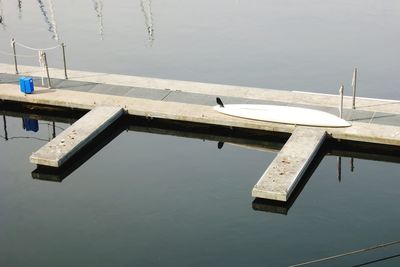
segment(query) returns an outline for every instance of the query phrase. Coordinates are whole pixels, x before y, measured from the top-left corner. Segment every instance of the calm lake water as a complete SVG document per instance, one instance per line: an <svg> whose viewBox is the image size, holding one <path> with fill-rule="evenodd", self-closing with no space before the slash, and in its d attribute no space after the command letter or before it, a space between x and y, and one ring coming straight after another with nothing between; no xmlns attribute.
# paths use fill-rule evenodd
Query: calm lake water
<svg viewBox="0 0 400 267"><path fill-rule="evenodd" d="M0 126L0 266L250 266L254 265L285 266L400 239L398 224L400 217L399 164L355 159L355 170L350 172L350 158L342 158L342 175L340 183L337 177L337 158L329 155L324 158L286 215L256 210L252 206L251 189L275 156L275 152L264 152L227 144L218 150L217 142L129 131L125 131L60 183L32 179L31 173L36 167L29 163L29 155L51 138L52 130L46 121L40 120L38 133L23 131L21 118L6 116L7 140L2 117ZM57 43L57 38L67 44L68 66L73 69L281 89L336 93L343 83L349 95L353 67L359 67L359 94L363 96L398 99L399 77L400 1L327 1L240 1L181 1L177 0L159 1L82 1L70 0L15 1L1 0L0 51L10 52L9 41L11 37L24 44L35 47L51 47ZM345 266L370 263L374 266L395 266L400 264L400 245L327 262L326 266ZM58 50L48 54L50 66L62 67ZM19 63L38 65L37 58L23 57ZM0 53L0 63L13 63L10 57ZM36 53L19 48L18 53L31 56ZM57 133L69 125L57 122Z"/></svg>

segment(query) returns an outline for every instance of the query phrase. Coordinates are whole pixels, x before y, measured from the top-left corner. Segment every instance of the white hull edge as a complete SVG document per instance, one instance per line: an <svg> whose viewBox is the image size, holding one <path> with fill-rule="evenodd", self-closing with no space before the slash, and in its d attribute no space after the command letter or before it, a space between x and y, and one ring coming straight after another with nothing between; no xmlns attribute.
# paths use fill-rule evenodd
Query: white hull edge
<svg viewBox="0 0 400 267"><path fill-rule="evenodd" d="M228 115L243 118L255 120L298 125L323 127L348 127L352 125L349 122L334 115L323 111L316 110L305 108L285 106L273 105L240 104L230 104L223 107L219 106L214 106L214 109L219 112Z"/></svg>

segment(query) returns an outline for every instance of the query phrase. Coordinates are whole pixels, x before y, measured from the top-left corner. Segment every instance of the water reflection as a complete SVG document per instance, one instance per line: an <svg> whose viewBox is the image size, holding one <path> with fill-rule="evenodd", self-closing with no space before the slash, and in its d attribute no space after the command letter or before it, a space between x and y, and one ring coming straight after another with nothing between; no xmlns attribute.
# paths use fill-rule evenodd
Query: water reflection
<svg viewBox="0 0 400 267"><path fill-rule="evenodd" d="M6 117L7 116L3 115L3 124L4 134L4 138L7 142L8 138L7 125L6 121Z"/></svg>
<svg viewBox="0 0 400 267"><path fill-rule="evenodd" d="M40 9L45 21L48 26L48 30L51 34L52 32L52 39L56 40L57 42L59 39L59 35L58 35L56 23L54 11L54 5L52 0L48 0L48 2L50 9L50 19L49 17L46 10L45 6L42 0L37 0Z"/></svg>
<svg viewBox="0 0 400 267"><path fill-rule="evenodd" d="M1 25L4 30L5 28L4 16L3 5L2 0L0 0L0 25Z"/></svg>
<svg viewBox="0 0 400 267"><path fill-rule="evenodd" d="M154 41L154 26L153 21L152 4L151 0L141 0L140 5L141 5L141 9L143 13L145 22L146 29L148 36L148 43L150 47L153 45Z"/></svg>
<svg viewBox="0 0 400 267"><path fill-rule="evenodd" d="M93 156L123 132L126 128L126 123L122 120L118 120L112 124L112 125L94 139L76 154L73 158L69 160L60 168L54 168L42 166L38 166L32 173L32 178L40 180L57 182L61 182L72 173L86 162Z"/></svg>
<svg viewBox="0 0 400 267"><path fill-rule="evenodd" d="M22 121L23 129L28 132L30 131L34 132L38 132L39 128L39 125L38 120L34 119L26 118L22 118Z"/></svg>
<svg viewBox="0 0 400 267"><path fill-rule="evenodd" d="M44 0L37 0L40 11L47 26L48 32L52 33L51 38L56 41L59 41L60 39L55 13L55 5L53 0L47 0L47 4ZM143 14L145 27L147 36L147 42L150 47L152 47L155 39L154 34L154 18L152 8L152 0L140 0L140 8ZM102 0L92 0L94 12L98 20L98 34L100 35L100 39L104 40L105 35L104 28L104 23L103 12L104 4ZM5 29L6 25L4 16L3 5L2 0L0 0L0 25ZM18 18L21 19L22 17L22 0L17 0Z"/></svg>
<svg viewBox="0 0 400 267"><path fill-rule="evenodd" d="M268 152L278 152L288 139L287 135L282 136L259 134L238 130L233 133L230 129L207 127L199 125L183 125L177 122L164 122L161 120L148 120L144 118L123 118L113 123L113 125L103 132L85 147L72 159L67 162L62 168L52 168L39 166L32 173L32 177L35 179L60 182L81 166L116 137L124 130L138 132L142 132L212 141L216 141L216 149L223 150L226 144ZM352 142L329 140L324 144L319 153L314 159L310 166L295 189L287 202L256 199L252 202L252 208L258 211L271 212L281 214L287 214L320 163L326 155L338 157L337 167L339 182L343 178L341 172L341 165L342 157L353 158L400 163L400 156L396 147L390 146L383 146ZM72 123L84 114L80 114L73 118L67 117L71 114L64 114L57 117L53 115L43 115L5 111L3 111L3 121L4 139L7 140L15 138L34 138L36 137L8 137L6 114L23 118L24 125L24 129L37 132L39 127L37 120L45 120L54 121L53 123L47 123L48 127L52 126L52 138L49 131L49 139L35 138L43 141L48 141L55 137L56 133L56 121Z"/></svg>
<svg viewBox="0 0 400 267"><path fill-rule="evenodd" d="M18 18L21 19L22 17L22 0L17 0L18 8Z"/></svg>
<svg viewBox="0 0 400 267"><path fill-rule="evenodd" d="M104 32L103 15L103 1L101 0L91 0L93 1L94 9L95 12L97 17L99 20L99 32L101 40L104 40Z"/></svg>
<svg viewBox="0 0 400 267"><path fill-rule="evenodd" d="M337 178L339 182L341 182L342 174L341 175L342 171L342 159L341 157L337 157Z"/></svg>
<svg viewBox="0 0 400 267"><path fill-rule="evenodd" d="M59 130L63 130L65 129L59 126L56 126L55 122L51 122L41 123L36 119L33 119L29 117L26 117L26 115L23 115L22 120L22 129L26 131L26 132L30 132L37 133L39 130L39 126L40 124L44 124L48 126L49 132L49 136L46 140L46 138L41 138L34 136L12 136L10 138L8 132L7 127L7 118L5 114L2 115L3 121L3 129L4 135L0 135L0 138L5 139L3 140L7 141L15 139L31 139L45 142L49 142L52 139L56 137L56 128L61 129ZM50 132L50 125L52 130L51 135Z"/></svg>

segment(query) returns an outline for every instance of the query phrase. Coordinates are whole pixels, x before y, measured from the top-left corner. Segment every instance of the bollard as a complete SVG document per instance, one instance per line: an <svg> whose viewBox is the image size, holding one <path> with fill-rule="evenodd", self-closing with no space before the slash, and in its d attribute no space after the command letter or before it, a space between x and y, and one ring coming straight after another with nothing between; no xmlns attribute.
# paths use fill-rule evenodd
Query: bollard
<svg viewBox="0 0 400 267"><path fill-rule="evenodd" d="M18 73L17 60L16 51L16 47L14 38L12 38L11 41L11 45L13 49L14 58L15 72L17 75Z"/></svg>
<svg viewBox="0 0 400 267"><path fill-rule="evenodd" d="M64 69L65 79L68 79L67 72L66 62L65 49L65 44L63 43L61 43L62 50L63 56Z"/></svg>
<svg viewBox="0 0 400 267"><path fill-rule="evenodd" d="M352 108L355 109L355 101L356 95L357 79L357 68L355 68L353 72L352 83L353 93L353 97Z"/></svg>
<svg viewBox="0 0 400 267"><path fill-rule="evenodd" d="M44 52L42 52L43 57L46 70L47 77L48 81L48 88L51 89L51 83L49 73L47 60L46 53Z"/></svg>
<svg viewBox="0 0 400 267"><path fill-rule="evenodd" d="M339 114L339 117L342 118L343 118L343 101L344 87L342 84L339 90L340 98Z"/></svg>

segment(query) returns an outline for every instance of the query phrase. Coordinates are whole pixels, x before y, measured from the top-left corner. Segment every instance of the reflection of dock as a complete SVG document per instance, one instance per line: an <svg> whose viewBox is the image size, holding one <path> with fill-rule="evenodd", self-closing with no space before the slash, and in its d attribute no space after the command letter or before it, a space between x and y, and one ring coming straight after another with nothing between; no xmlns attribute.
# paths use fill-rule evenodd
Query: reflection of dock
<svg viewBox="0 0 400 267"><path fill-rule="evenodd" d="M35 94L25 96L19 93L15 75L0 74L0 99L14 103L48 105L60 108L90 110L99 106L113 106L122 108L130 116L164 124L177 123L191 127L196 131L211 132L215 130L226 133L225 136L242 137L247 133L247 140L268 140L268 137L285 140L294 132L299 132L301 128L307 132L316 130L309 127L297 127L293 125L256 121L227 116L216 112L212 109L216 96L222 97L226 103L260 103L307 107L337 114L338 96L300 92L272 90L165 80L148 78L74 71L69 72L70 80L63 80L64 74L63 70L51 69L52 82L54 89L37 88ZM275 166L280 169L284 163L286 166L278 177L274 174L268 178L279 182L284 187L271 191L271 182L264 183L260 194L254 194L254 196L289 201L292 191L308 169L313 156L320 154L320 146L315 144L322 144L322 138L326 138L327 142L338 140L356 147L362 144L372 145L378 147L389 147L397 152L400 145L400 101L357 98L357 109L351 109L351 98L345 98L344 118L353 122L350 128L317 128L322 134L315 141L314 147L304 159L308 164L296 164L304 153L298 149L299 142L287 143L281 152L290 155ZM37 77L41 70L35 67L21 66L21 71ZM0 73L12 73L13 66L0 64ZM300 137L301 142L307 140ZM369 155L367 150L363 156Z"/></svg>
<svg viewBox="0 0 400 267"><path fill-rule="evenodd" d="M287 136L263 135L253 135L245 130L239 131L233 135L231 131L219 128L213 128L191 125L186 123L161 121L157 120L150 120L140 117L125 117L115 122L109 127L90 142L71 159L59 168L51 168L42 166L38 166L32 173L32 178L48 181L60 182L81 166L105 146L120 134L124 130L139 132L173 136L203 140L214 141L218 150L217 144L225 143L250 149L269 152L278 153L287 140ZM349 144L343 144L343 141L337 143L334 139L329 139L323 146L309 166L291 195L287 202L269 200L257 198L253 201L252 206L254 210L283 214L287 214L290 209L325 155L357 158L400 163L400 158L395 146L376 146L366 143L359 143L355 145ZM33 105L29 108L20 108L21 112L13 111L14 105L2 105L6 110L0 111L1 116L2 114L13 117L27 117L44 121L48 120L72 124L78 117L83 115L81 111L71 113L58 111L51 112L49 108L45 110L36 109ZM36 113L27 113L32 111Z"/></svg>
<svg viewBox="0 0 400 267"><path fill-rule="evenodd" d="M58 168L54 168L42 166L38 166L32 173L32 177L36 179L48 181L61 182L72 173L81 166L94 155L109 143L121 133L125 129L125 125L122 120L118 120L111 124L109 128L102 132L85 145L76 155L65 163L62 167Z"/></svg>

